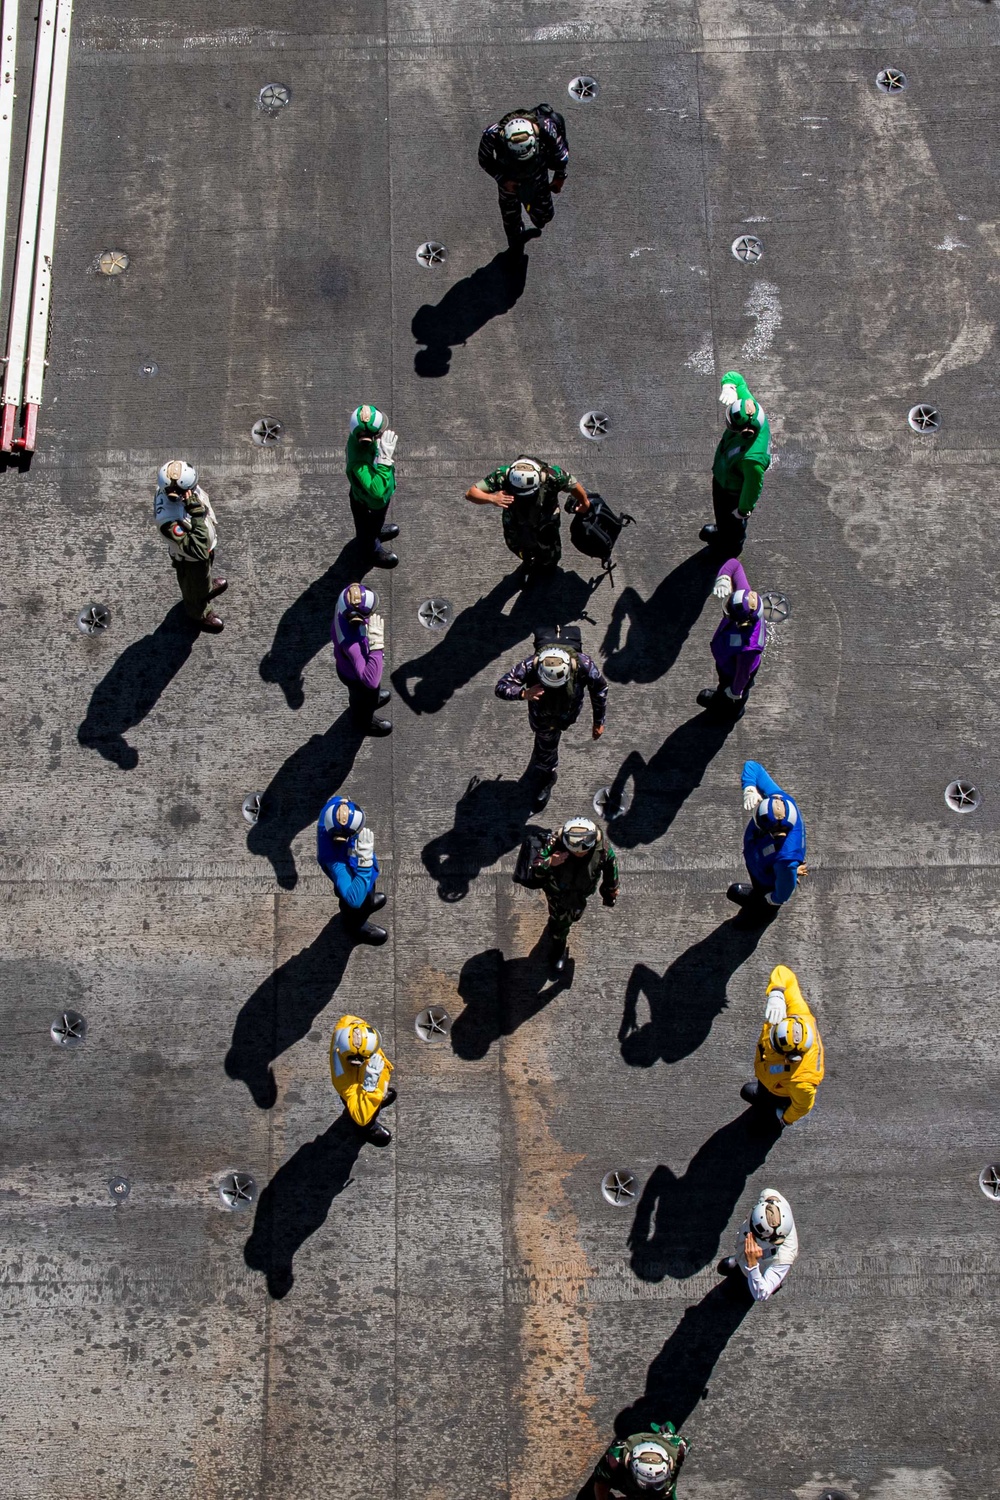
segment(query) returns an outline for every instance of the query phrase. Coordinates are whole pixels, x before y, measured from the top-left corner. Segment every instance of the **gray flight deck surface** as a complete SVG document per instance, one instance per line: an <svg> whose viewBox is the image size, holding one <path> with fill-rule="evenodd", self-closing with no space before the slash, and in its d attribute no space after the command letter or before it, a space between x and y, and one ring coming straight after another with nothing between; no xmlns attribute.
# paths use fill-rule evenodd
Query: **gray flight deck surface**
<svg viewBox="0 0 1000 1500"><path fill-rule="evenodd" d="M309 5L80 0L75 19L56 251L52 351L34 463L3 474L2 1376L0 1495L6 1500L357 1500L570 1500L615 1431L671 1415L693 1441L681 1500L972 1500L995 1487L999 1209L978 1188L980 1168L999 1159L996 971L1000 822L997 579L998 5L969 0L884 5L451 3ZM594 902L572 937L572 983L545 984L542 900L509 880L526 812L527 714L492 693L539 623L575 619L611 679L608 731L592 744L585 716L566 738L549 822L588 809L597 787L628 780L636 800L612 830L623 870L617 909ZM745 719L726 738L696 710L719 610L697 528L710 517L708 469L720 426L718 374L739 367L771 418L776 456L743 558L753 584L790 598ZM355 745L327 647L333 600L355 569L342 465L348 413L363 399L385 406L398 433L398 571L372 576L386 607L395 735ZM555 459L633 515L613 590L564 542L564 573L519 595L496 512L464 503L467 485L524 450ZM510 107L546 98L567 115L571 180L521 279L507 267L493 186L475 164L479 130ZM748 1134L738 1089L749 1074L770 969L793 966L823 1028L828 1070L815 1113L770 1148ZM763 933L741 931L723 891L741 872L740 766L758 757L805 810L811 876ZM179 454L196 462L219 515L225 634L191 640L150 506L156 465ZM368 810L388 894L389 946L349 953L313 845L317 810L341 786ZM381 1027L399 1090L390 1149L354 1151L340 1129L326 1058L332 1022L348 1009ZM758 1189L771 1183L794 1205L802 1252L779 1299L746 1313L718 1294L715 1267ZM263 1193L254 1211L226 1212L216 1184L233 1167L252 1172ZM431 1001L456 1017L449 1043L425 1047L413 1019ZM598 1187L612 1167L637 1174L638 1205L612 1209ZM82 1048L54 1047L48 1026L69 1005L89 1022ZM979 811L955 816L942 794L956 775L983 789ZM424 630L416 608L431 594L455 605L447 633ZM111 606L108 633L84 638L74 616L91 599ZM265 83L290 86L291 105L271 119L255 108ZM255 449L248 431L264 415L285 424L280 447ZM911 433L906 411L920 401L941 411L937 435ZM17 91L23 132L34 27L27 18ZM90 269L107 247L132 257L116 281ZM414 257L427 238L448 246L447 264L429 272ZM729 247L746 232L763 241L763 259L743 265ZM892 97L874 87L882 67L903 69L910 86ZM581 72L599 80L598 99L577 104L566 87ZM612 418L603 445L579 434L589 409ZM266 813L248 839L239 804L257 790Z"/></svg>

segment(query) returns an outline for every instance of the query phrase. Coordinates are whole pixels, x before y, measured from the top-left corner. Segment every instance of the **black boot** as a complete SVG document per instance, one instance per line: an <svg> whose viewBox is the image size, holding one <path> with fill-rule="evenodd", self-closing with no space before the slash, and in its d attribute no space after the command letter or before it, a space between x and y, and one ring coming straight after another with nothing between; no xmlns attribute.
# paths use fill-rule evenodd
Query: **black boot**
<svg viewBox="0 0 1000 1500"><path fill-rule="evenodd" d="M522 221L519 220L516 226L512 224L503 224L509 250L517 250L521 248L523 244L525 234Z"/></svg>
<svg viewBox="0 0 1000 1500"><path fill-rule="evenodd" d="M564 938L558 939L550 933L550 943L549 966L553 974L560 975L564 972L568 959L568 941Z"/></svg>
<svg viewBox="0 0 1000 1500"><path fill-rule="evenodd" d="M720 1275L730 1275L737 1270L737 1260L735 1256L728 1256L721 1260L718 1264L717 1270Z"/></svg>
<svg viewBox="0 0 1000 1500"><path fill-rule="evenodd" d="M713 543L718 541L718 527L714 524L709 523L703 526L699 532L699 539L706 543Z"/></svg>
<svg viewBox="0 0 1000 1500"><path fill-rule="evenodd" d="M367 1128L365 1135L369 1143L381 1147L387 1146L392 1141L392 1133L377 1118Z"/></svg>
<svg viewBox="0 0 1000 1500"><path fill-rule="evenodd" d="M758 1100L760 1084L756 1079L743 1085L740 1091L740 1098L749 1104L755 1104Z"/></svg>
<svg viewBox="0 0 1000 1500"><path fill-rule="evenodd" d="M719 700L719 690L707 688L700 691L697 696L696 701L699 706L706 709L717 709L720 707Z"/></svg>
<svg viewBox="0 0 1000 1500"><path fill-rule="evenodd" d="M381 909L386 905L387 897L385 893L376 891L369 898L368 905L370 911L376 911Z"/></svg>
<svg viewBox="0 0 1000 1500"><path fill-rule="evenodd" d="M394 1087L389 1087L379 1109L384 1109L389 1107L394 1104L398 1096L397 1091Z"/></svg>
<svg viewBox="0 0 1000 1500"><path fill-rule="evenodd" d="M379 535L380 541L390 541L399 535L399 525L392 523L387 523L382 526Z"/></svg>
<svg viewBox="0 0 1000 1500"><path fill-rule="evenodd" d="M373 946L379 946L385 943L388 938L387 930L367 920L357 931L356 935L357 939Z"/></svg>
<svg viewBox="0 0 1000 1500"><path fill-rule="evenodd" d="M397 555L393 551L388 551L379 544L376 549L373 561L375 566L387 569L395 568L398 564L399 560Z"/></svg>
<svg viewBox="0 0 1000 1500"><path fill-rule="evenodd" d="M735 882L729 886L726 893L727 899L741 906L745 906L755 893L752 884L745 882Z"/></svg>
<svg viewBox="0 0 1000 1500"><path fill-rule="evenodd" d="M377 703L377 707L382 707L390 701L392 695L390 689L386 688L381 688L379 692Z"/></svg>
<svg viewBox="0 0 1000 1500"><path fill-rule="evenodd" d="M542 773L545 779L539 781L531 805L531 811L537 813L544 809L550 799L553 788L557 780L557 773L554 771L550 773Z"/></svg>
<svg viewBox="0 0 1000 1500"><path fill-rule="evenodd" d="M386 736L392 733L392 722L378 717L373 717L370 722L367 732L373 736Z"/></svg>

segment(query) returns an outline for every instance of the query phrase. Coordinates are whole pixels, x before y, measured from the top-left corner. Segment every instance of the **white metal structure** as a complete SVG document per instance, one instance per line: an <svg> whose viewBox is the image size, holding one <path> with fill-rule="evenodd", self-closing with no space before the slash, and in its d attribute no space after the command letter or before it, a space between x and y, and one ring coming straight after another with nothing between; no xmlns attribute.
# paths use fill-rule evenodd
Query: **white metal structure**
<svg viewBox="0 0 1000 1500"><path fill-rule="evenodd" d="M18 13L18 0L4 0L2 19L0 26L0 283L2 283L6 228L6 211L12 138L12 123L14 96Z"/></svg>
<svg viewBox="0 0 1000 1500"><path fill-rule="evenodd" d="M18 447L30 452L34 450L37 415L47 361L48 330L59 177L73 5L73 0L58 0L55 28L48 115L45 137L45 151L34 268L33 290L28 329L28 351L24 382L24 433Z"/></svg>
<svg viewBox="0 0 1000 1500"><path fill-rule="evenodd" d="M14 445L14 426L21 403L36 242L54 47L56 0L40 0L30 118L26 153L2 400L2 420L0 424L0 449L10 451Z"/></svg>

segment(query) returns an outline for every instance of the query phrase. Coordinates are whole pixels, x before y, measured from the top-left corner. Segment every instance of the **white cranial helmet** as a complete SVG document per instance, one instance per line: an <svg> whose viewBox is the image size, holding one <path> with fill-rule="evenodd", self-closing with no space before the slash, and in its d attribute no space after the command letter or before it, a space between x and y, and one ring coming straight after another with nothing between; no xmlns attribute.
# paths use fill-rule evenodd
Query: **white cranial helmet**
<svg viewBox="0 0 1000 1500"><path fill-rule="evenodd" d="M194 467L185 461L181 460L174 460L166 462L159 470L157 477L159 488L182 493L197 487L198 481L198 474Z"/></svg>
<svg viewBox="0 0 1000 1500"><path fill-rule="evenodd" d="M562 835L564 844L571 850L588 850L594 848L597 842L598 832L596 825L589 819L584 817L579 817L568 820L563 826Z"/></svg>
<svg viewBox="0 0 1000 1500"><path fill-rule="evenodd" d="M633 1476L641 1488L654 1492L666 1490L673 1473L673 1466L666 1448L658 1442L647 1440L634 1448L631 1455L629 1465Z"/></svg>
<svg viewBox="0 0 1000 1500"><path fill-rule="evenodd" d="M520 458L508 468L507 483L511 491L516 494L530 494L535 492L540 488L542 473L541 466L535 461L525 458Z"/></svg>
<svg viewBox="0 0 1000 1500"><path fill-rule="evenodd" d="M537 670L540 681L545 687L556 688L564 686L569 679L571 670L571 656L565 649L557 647L547 647L537 659Z"/></svg>
<svg viewBox="0 0 1000 1500"><path fill-rule="evenodd" d="M750 1220L751 1228L755 1238L762 1243L779 1244L785 1240L794 1227L791 1211L783 1198L773 1189L764 1189L751 1214Z"/></svg>
<svg viewBox="0 0 1000 1500"><path fill-rule="evenodd" d="M526 160L535 155L538 149L538 126L532 121L524 117L513 117L503 126L503 139L510 153L519 160Z"/></svg>

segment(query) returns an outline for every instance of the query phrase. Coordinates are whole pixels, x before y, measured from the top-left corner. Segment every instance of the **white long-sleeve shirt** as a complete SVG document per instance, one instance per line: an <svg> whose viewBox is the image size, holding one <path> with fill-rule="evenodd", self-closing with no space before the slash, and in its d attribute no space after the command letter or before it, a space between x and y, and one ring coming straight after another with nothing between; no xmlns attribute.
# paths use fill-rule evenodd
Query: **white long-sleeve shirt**
<svg viewBox="0 0 1000 1500"><path fill-rule="evenodd" d="M764 1271L759 1264L745 1272L749 1289L755 1301L766 1300L778 1290L790 1269L790 1263L777 1264L773 1262Z"/></svg>
<svg viewBox="0 0 1000 1500"><path fill-rule="evenodd" d="M775 1245L757 1242L761 1252L761 1259L752 1269L747 1262L744 1247L746 1234L751 1233L749 1218L740 1229L737 1242L737 1261L747 1281L749 1289L755 1301L766 1300L779 1289L798 1255L799 1249L797 1234L793 1221L791 1230L783 1242ZM761 1195L778 1197L791 1217L790 1207L785 1199L773 1189L765 1189Z"/></svg>

